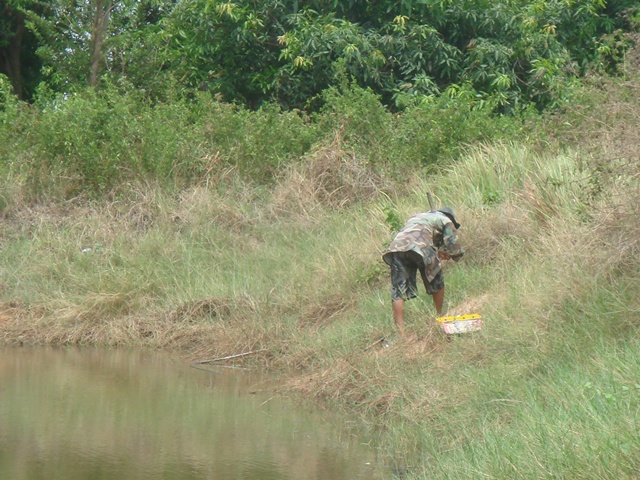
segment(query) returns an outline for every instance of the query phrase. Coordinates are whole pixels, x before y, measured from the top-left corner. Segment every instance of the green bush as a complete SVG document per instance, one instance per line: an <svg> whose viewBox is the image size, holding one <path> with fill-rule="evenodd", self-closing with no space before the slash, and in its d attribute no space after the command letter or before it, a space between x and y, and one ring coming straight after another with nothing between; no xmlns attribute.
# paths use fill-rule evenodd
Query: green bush
<svg viewBox="0 0 640 480"><path fill-rule="evenodd" d="M23 142L22 114L24 109L22 105L12 91L12 87L8 79L5 75L0 74L0 168L5 169L8 163L8 159L18 151L22 152L26 147Z"/></svg>
<svg viewBox="0 0 640 480"><path fill-rule="evenodd" d="M139 91L124 92L110 84L101 90L89 89L69 95L50 94L43 88L35 104L18 102L3 86L0 111L3 163L22 179L28 197L36 199L51 196L69 198L82 193L101 195L122 187L134 179L181 187L202 183L213 184L232 170L243 179L269 185L287 167L301 160L315 146L338 138L340 145L379 170L401 173L409 166L426 166L453 159L471 142L510 138L520 134L523 128L520 116L495 116L491 103L479 99L470 88L451 88L446 95L428 98L400 113L391 114L374 91L347 83L343 88L331 88L324 92L324 107L311 118L298 111L282 111L274 102L257 110L220 102L203 92L191 98L152 103Z"/></svg>
<svg viewBox="0 0 640 480"><path fill-rule="evenodd" d="M323 94L325 104L316 118L322 131L326 133L333 131L340 132L342 140L349 146L366 149L385 140L391 132L391 115L382 103L380 97L370 89L364 89L352 83L339 88L333 87L327 89Z"/></svg>
<svg viewBox="0 0 640 480"><path fill-rule="evenodd" d="M4 165L12 167L23 176L30 195L36 198L54 194L69 197L83 192L104 193L134 178L142 178L168 184L186 185L202 181L230 168L236 168L241 175L262 182L268 182L281 167L304 155L316 139L317 128L297 112L281 112L275 105L253 111L218 102L205 95L192 99L153 104L137 93L122 93L113 87L101 91L89 90L68 95L42 95L34 105L21 104L3 89L0 116L0 132L4 140Z"/></svg>
<svg viewBox="0 0 640 480"><path fill-rule="evenodd" d="M524 127L523 121L529 114L525 111L518 116L503 116L494 114L491 102L478 101L478 97L472 89L464 87L460 88L450 88L449 95L428 98L416 105L408 108L404 114L398 117L395 134L390 145L387 146L390 162L397 168L409 165L418 166L428 166L458 157L463 150L473 143L501 139L515 138L522 135Z"/></svg>
<svg viewBox="0 0 640 480"><path fill-rule="evenodd" d="M228 156L228 163L238 167L240 174L262 183L269 183L280 170L305 154L319 139L316 125L310 123L306 117L296 112L283 112L273 103L254 111L242 108L231 111L223 105L217 106L221 110L225 110L229 114L221 124L217 115L211 115L207 118L214 146L219 143L225 147L224 153Z"/></svg>

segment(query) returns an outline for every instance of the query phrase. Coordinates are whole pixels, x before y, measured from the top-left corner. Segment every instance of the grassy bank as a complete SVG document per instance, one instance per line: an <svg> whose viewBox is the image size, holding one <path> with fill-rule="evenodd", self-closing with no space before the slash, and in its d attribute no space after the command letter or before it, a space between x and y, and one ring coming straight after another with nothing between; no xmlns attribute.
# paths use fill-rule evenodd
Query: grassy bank
<svg viewBox="0 0 640 480"><path fill-rule="evenodd" d="M409 478L525 478L610 479L633 478L639 470L640 319L639 236L638 132L624 126L639 124L637 82L620 82L618 94L599 93L600 115L585 114L577 106L552 129L560 134L543 148L522 142L498 142L473 146L456 162L427 172L416 167L406 183L368 165L344 143L342 135L308 149L298 160L282 167L270 183L258 184L243 180L233 161L213 180L170 189L152 181L132 181L100 200L84 194L45 202L24 202L27 176L6 176L3 193L0 340L4 343L123 346L181 350L190 361L259 350L242 360L244 364L290 375L287 388L325 405L342 408L376 437L383 454ZM450 312L478 311L486 317L483 331L447 341L435 325L430 297L407 303L408 338L393 335L387 270L379 255L391 237L394 220L427 208L426 192L433 192L438 202L455 206L462 223L461 238L468 252L462 263L446 266L447 306ZM366 348L384 334L393 341L389 349Z"/></svg>

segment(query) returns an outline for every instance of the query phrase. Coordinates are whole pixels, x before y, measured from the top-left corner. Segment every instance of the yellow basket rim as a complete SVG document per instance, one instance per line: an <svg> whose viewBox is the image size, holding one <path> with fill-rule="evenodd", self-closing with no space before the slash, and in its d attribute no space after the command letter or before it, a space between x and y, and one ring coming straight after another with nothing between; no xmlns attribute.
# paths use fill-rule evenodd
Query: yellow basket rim
<svg viewBox="0 0 640 480"><path fill-rule="evenodd" d="M436 322L450 322L481 319L483 318L480 314L465 314L463 315L456 315L440 317L436 318Z"/></svg>

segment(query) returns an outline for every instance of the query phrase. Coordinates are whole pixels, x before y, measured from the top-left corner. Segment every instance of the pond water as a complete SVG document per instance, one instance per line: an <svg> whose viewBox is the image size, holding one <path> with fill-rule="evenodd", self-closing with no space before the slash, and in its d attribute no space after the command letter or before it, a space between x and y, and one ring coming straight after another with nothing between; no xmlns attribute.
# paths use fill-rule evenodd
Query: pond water
<svg viewBox="0 0 640 480"><path fill-rule="evenodd" d="M280 396L269 394L265 378L249 372L220 368L213 369L214 373L194 368L181 359L163 354L133 351L36 348L0 348L0 479L12 480L141 479L193 480L198 479L233 480L291 480L381 479L390 477L377 462L374 450L344 428L344 420L300 406Z"/></svg>

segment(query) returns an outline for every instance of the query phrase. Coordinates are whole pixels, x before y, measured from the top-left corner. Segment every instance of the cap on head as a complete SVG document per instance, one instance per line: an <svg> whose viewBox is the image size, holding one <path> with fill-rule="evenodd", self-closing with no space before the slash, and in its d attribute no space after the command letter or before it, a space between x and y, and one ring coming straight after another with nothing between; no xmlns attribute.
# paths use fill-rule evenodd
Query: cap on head
<svg viewBox="0 0 640 480"><path fill-rule="evenodd" d="M453 223L457 230L458 229L460 228L460 224L456 220L454 212L452 208L447 206L444 206L437 210L439 212L445 214Z"/></svg>

